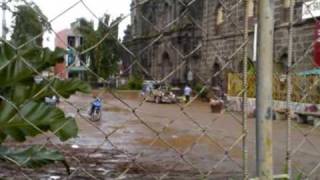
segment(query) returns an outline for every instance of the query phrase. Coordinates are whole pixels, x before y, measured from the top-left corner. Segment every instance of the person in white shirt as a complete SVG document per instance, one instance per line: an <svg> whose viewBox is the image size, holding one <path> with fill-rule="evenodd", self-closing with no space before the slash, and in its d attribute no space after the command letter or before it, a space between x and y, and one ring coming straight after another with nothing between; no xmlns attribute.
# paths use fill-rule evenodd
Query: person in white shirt
<svg viewBox="0 0 320 180"><path fill-rule="evenodd" d="M190 88L187 84L184 89L184 94L187 104L190 100L190 97L192 93L192 91L191 86Z"/></svg>

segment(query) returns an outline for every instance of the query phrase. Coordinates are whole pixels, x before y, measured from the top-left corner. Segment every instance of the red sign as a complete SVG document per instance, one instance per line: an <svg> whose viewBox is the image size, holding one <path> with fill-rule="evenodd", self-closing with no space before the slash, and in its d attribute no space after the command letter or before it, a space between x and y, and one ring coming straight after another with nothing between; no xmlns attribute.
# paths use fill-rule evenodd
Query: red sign
<svg viewBox="0 0 320 180"><path fill-rule="evenodd" d="M314 49L314 63L318 68L320 65L320 22L316 22L315 38Z"/></svg>

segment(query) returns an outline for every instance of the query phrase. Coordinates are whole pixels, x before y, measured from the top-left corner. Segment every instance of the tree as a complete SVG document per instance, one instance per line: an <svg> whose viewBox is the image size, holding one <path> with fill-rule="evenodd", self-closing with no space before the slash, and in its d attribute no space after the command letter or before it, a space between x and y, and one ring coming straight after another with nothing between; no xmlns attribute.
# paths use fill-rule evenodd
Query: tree
<svg viewBox="0 0 320 180"><path fill-rule="evenodd" d="M117 72L118 72L118 68L117 68L120 57L120 50L119 46L117 42L118 32L118 24L122 18L119 17L110 23L110 16L105 14L99 23L98 28L94 30L94 26L93 22L88 21L84 18L78 19L80 25L77 29L84 38L84 43L81 49L81 51L99 44L96 48L90 50L87 54L90 58L91 61L90 68L100 76L106 79Z"/></svg>
<svg viewBox="0 0 320 180"><path fill-rule="evenodd" d="M13 13L14 20L13 33L11 37L12 41L15 46L19 46L31 40L35 37L42 33L46 25L47 20L46 18L42 13L38 6L34 4L30 4L30 6L26 5L20 5L16 7L16 11L14 12ZM41 35L33 41L29 43L31 43L35 45L42 46L42 35Z"/></svg>
<svg viewBox="0 0 320 180"><path fill-rule="evenodd" d="M51 132L62 141L64 141L77 136L78 128L75 119L71 117L67 117L60 108L51 106L43 102L45 97L50 97L54 95L68 98L77 91L84 92L90 92L90 86L79 80L61 80L53 77L46 79L39 83L35 83L35 78L40 73L61 62L66 52L61 49L57 49L53 52L46 48L41 48L42 38L36 40L26 44L24 48L16 50L5 43L0 44L0 127L0 160L13 160L21 166L37 167L57 161L65 162L63 155L56 150L51 150L43 147L33 146L23 149L9 148L3 144L9 137L17 142L21 142L25 141L27 137L34 137L45 132ZM21 45L28 41L32 40L34 36L38 35L42 32L45 17L39 16L35 11L38 7L18 6L17 11L14 13L16 18L12 38L12 42L16 45Z"/></svg>
<svg viewBox="0 0 320 180"><path fill-rule="evenodd" d="M61 80L54 78L46 80L39 84L34 83L34 78L37 74L37 72L41 72L57 63L64 55L64 51L58 49L53 52L47 49L36 47L30 47L17 54L12 48L4 44L0 48L0 67L2 67L0 73L0 122L0 159L8 155L6 148L1 145L8 137L20 142L25 141L27 136L33 137L47 131L51 131L63 141L76 136L78 132L78 129L74 118L66 117L63 111L56 107L52 107L44 103L44 98L56 95L60 95L67 98L77 91L86 92L90 90L89 86L79 80ZM42 149L37 150L34 146L25 151L34 151L31 155L38 156L38 161L52 162L55 160L61 160L61 155L56 151L45 151ZM26 159L29 154L14 156L14 152L10 151L13 159L17 159L18 163L22 159Z"/></svg>

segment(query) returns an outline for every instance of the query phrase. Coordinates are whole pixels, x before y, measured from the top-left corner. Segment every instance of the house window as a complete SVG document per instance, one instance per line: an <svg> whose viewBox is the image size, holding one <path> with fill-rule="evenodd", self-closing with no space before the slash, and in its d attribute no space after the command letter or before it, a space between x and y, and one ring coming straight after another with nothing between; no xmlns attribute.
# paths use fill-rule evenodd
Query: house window
<svg viewBox="0 0 320 180"><path fill-rule="evenodd" d="M219 6L217 10L217 14L216 25L218 25L218 26L222 24L224 21L224 10L222 6Z"/></svg>
<svg viewBox="0 0 320 180"><path fill-rule="evenodd" d="M283 7L286 8L290 8L290 0L283 0Z"/></svg>
<svg viewBox="0 0 320 180"><path fill-rule="evenodd" d="M169 5L166 1L164 5L165 11L169 6Z"/></svg>
<svg viewBox="0 0 320 180"><path fill-rule="evenodd" d="M249 0L247 1L248 5L247 5L248 7L247 12L248 10L247 14L249 18L254 16L254 11L255 5L254 0Z"/></svg>
<svg viewBox="0 0 320 180"><path fill-rule="evenodd" d="M81 47L84 43L84 38L82 37L80 37L80 45Z"/></svg>
<svg viewBox="0 0 320 180"><path fill-rule="evenodd" d="M217 8L216 15L216 33L219 34L222 28L222 26L224 22L224 10L222 6L220 6Z"/></svg>
<svg viewBox="0 0 320 180"><path fill-rule="evenodd" d="M289 21L290 11L290 6L291 0L282 0L282 9L281 14L282 12L281 17L281 21L283 22L287 22Z"/></svg>
<svg viewBox="0 0 320 180"><path fill-rule="evenodd" d="M68 40L68 45L69 47L73 47L74 49L75 45L75 39L76 41L75 36L68 36L67 42Z"/></svg>

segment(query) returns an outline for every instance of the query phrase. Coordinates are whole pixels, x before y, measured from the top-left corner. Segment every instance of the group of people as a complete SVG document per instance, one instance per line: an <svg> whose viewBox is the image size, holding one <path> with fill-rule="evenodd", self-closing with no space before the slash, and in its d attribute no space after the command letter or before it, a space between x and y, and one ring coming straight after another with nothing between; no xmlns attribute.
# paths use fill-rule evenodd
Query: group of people
<svg viewBox="0 0 320 180"><path fill-rule="evenodd" d="M185 101L188 102L190 101L190 98L192 94L192 89L187 83L184 88L183 94L185 98ZM145 84L147 85L143 86L143 88L141 92L141 95L144 96L150 94L153 88L152 87L150 84ZM157 89L157 85L156 84L154 88Z"/></svg>
<svg viewBox="0 0 320 180"><path fill-rule="evenodd" d="M96 96L94 96L94 100L91 103L91 107L89 113L90 117L92 115L95 110L100 110L101 106L102 106L102 102L101 99ZM192 88L188 85L186 85L184 89L184 94L186 102L189 102L190 100L190 98L192 94ZM147 86L147 90L146 88L145 93L150 93L151 90L149 86Z"/></svg>
<svg viewBox="0 0 320 180"><path fill-rule="evenodd" d="M96 109L100 110L102 104L101 99L96 96L94 96L94 99L92 103L91 104L91 108L89 114L89 115L93 115L92 114ZM186 84L183 91L183 94L185 98L185 102L187 103L190 102L190 99L192 95L192 91L193 92L191 87L187 84ZM151 89L148 85L144 91L144 93L150 93ZM210 105L212 102L211 100Z"/></svg>

